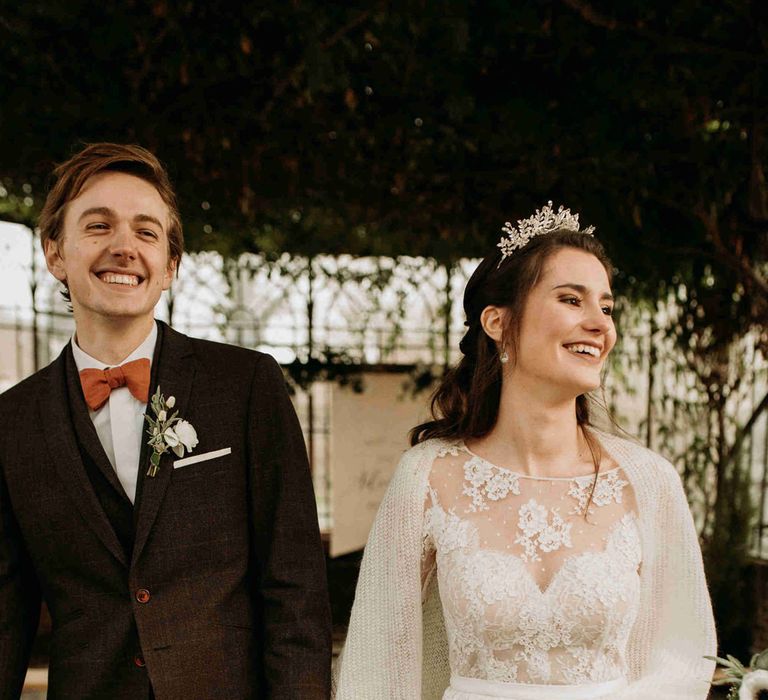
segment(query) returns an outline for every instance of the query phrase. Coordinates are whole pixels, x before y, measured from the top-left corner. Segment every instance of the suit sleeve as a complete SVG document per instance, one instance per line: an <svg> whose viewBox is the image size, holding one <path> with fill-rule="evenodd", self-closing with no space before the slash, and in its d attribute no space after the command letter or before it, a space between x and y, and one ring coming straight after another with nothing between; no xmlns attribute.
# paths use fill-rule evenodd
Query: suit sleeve
<svg viewBox="0 0 768 700"><path fill-rule="evenodd" d="M259 574L258 580L263 628L261 677L266 693L262 696L275 700L326 700L330 695L331 624L324 555L319 533L316 505L304 441L297 417L288 396L282 372L272 357L264 355L257 362L251 389L249 416L252 519L252 537Z"/></svg>
<svg viewBox="0 0 768 700"><path fill-rule="evenodd" d="M4 474L0 464L0 698L9 700L20 696L38 623L41 600L38 583L24 548L20 532L12 511Z"/></svg>

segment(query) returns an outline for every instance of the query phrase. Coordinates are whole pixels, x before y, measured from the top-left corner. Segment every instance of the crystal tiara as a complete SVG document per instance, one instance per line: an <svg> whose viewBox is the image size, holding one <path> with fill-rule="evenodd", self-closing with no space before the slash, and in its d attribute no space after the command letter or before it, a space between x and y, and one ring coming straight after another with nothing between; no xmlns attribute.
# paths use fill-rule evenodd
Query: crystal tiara
<svg viewBox="0 0 768 700"><path fill-rule="evenodd" d="M524 247L532 238L559 230L563 230L590 235L594 235L595 226L590 226L580 229L579 220L579 214L572 214L569 209L560 206L556 213L552 208L553 202L549 201L544 207L536 211L534 215L526 219L518 220L516 229L509 221L505 223L501 230L505 233L497 244L503 254L499 265L516 250Z"/></svg>

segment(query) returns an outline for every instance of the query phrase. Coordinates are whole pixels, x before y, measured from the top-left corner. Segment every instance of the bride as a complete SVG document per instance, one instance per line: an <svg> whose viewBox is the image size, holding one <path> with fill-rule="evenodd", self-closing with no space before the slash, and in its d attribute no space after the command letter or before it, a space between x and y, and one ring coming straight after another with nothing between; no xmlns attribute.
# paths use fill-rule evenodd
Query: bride
<svg viewBox="0 0 768 700"><path fill-rule="evenodd" d="M611 265L602 247L567 209L552 210L551 202L515 228L507 224L497 251L486 257L468 282L464 297L467 331L460 345L462 360L444 379L433 399L433 420L417 426L378 512L364 555L346 643L335 678L337 700L444 700L616 698L621 700L706 699L714 665L702 656L715 654L715 631L697 537L678 474L666 460L642 447L591 427L587 394L600 386L602 367L617 338L612 318Z"/></svg>

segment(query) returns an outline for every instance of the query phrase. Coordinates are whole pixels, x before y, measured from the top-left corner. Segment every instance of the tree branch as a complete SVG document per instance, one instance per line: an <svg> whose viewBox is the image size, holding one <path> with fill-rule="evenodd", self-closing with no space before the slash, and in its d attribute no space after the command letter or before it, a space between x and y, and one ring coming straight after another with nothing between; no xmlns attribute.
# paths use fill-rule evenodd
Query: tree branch
<svg viewBox="0 0 768 700"><path fill-rule="evenodd" d="M760 56L744 51L739 51L720 46L708 44L683 37L664 34L622 22L607 16L595 9L590 3L583 0L561 0L563 4L578 13L588 23L612 31L618 30L630 33L658 44L664 45L669 52L711 54L752 63L768 63L768 56Z"/></svg>
<svg viewBox="0 0 768 700"><path fill-rule="evenodd" d="M709 212L704 205L700 204L694 208L694 212L705 227L709 237L724 263L736 271L741 273L745 278L755 286L764 299L768 300L768 283L749 262L745 255L735 255L723 241L720 232L714 205L710 205Z"/></svg>
<svg viewBox="0 0 768 700"><path fill-rule="evenodd" d="M620 27L619 23L615 19L609 18L596 10L588 3L577 0L562 0L564 4L580 14L582 18L592 25L601 27L612 30Z"/></svg>
<svg viewBox="0 0 768 700"><path fill-rule="evenodd" d="M323 50L330 48L343 38L347 34L356 28L368 19L375 8L369 8L369 9L359 14L342 27L324 42L320 45Z"/></svg>
<svg viewBox="0 0 768 700"><path fill-rule="evenodd" d="M306 62L302 60L290 71L286 77L276 84L273 95L265 106L260 115L263 121L270 114L276 103L288 87L306 68ZM355 17L319 45L322 50L327 50L336 44L347 34L358 27L370 17L375 8L371 7Z"/></svg>
<svg viewBox="0 0 768 700"><path fill-rule="evenodd" d="M752 413L749 419L737 433L736 437L731 447L724 458L722 466L724 468L731 464L738 454L746 437L750 434L752 429L764 410L768 407L768 392L767 392Z"/></svg>

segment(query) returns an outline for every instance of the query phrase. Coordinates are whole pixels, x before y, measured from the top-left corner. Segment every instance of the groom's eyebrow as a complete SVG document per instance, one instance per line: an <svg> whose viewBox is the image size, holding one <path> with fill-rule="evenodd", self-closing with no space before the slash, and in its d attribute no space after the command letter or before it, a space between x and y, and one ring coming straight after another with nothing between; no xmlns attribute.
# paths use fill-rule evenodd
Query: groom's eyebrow
<svg viewBox="0 0 768 700"><path fill-rule="evenodd" d="M90 215L99 215L107 217L114 217L115 214L113 210L108 207L92 207L87 209L83 211L78 219L78 222L82 221L85 218Z"/></svg>
<svg viewBox="0 0 768 700"><path fill-rule="evenodd" d="M78 220L78 223L90 215L97 215L112 218L116 217L115 211L108 207L101 206L99 207L92 207L83 211ZM152 215L146 214L136 214L133 219L134 223L138 223L147 222L157 224L163 231L164 229L162 222Z"/></svg>
<svg viewBox="0 0 768 700"><path fill-rule="evenodd" d="M161 230L165 230L163 224L155 217L151 215L147 214L138 214L133 219L134 223L138 223L147 222L156 224Z"/></svg>

